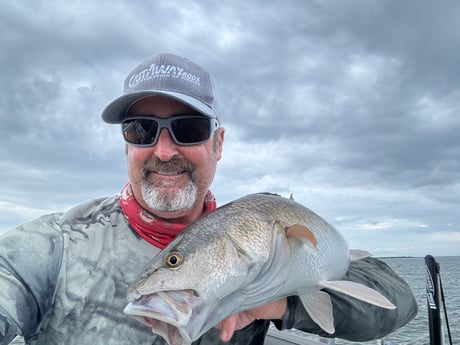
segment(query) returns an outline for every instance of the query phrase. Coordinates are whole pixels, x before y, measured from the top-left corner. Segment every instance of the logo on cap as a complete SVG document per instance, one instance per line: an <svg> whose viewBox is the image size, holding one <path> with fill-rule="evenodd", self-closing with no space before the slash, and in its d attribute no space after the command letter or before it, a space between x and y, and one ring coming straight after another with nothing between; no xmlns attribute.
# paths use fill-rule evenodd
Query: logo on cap
<svg viewBox="0 0 460 345"><path fill-rule="evenodd" d="M129 80L128 85L131 89L146 81L151 80L157 78L162 78L181 79L199 86L200 84L200 78L194 74L190 73L186 71L181 67L173 65L158 65L154 63L150 65L150 67L145 69L138 73L132 75Z"/></svg>

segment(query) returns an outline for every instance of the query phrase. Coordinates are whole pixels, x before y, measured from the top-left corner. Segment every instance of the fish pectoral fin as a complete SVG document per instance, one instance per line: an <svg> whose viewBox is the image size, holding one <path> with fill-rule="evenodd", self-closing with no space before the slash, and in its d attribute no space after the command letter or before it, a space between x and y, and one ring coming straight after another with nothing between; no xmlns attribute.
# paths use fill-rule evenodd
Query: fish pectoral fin
<svg viewBox="0 0 460 345"><path fill-rule="evenodd" d="M320 283L319 285L325 288L336 291L377 306L388 309L394 309L397 307L392 303L384 296L379 292L362 284L349 281L325 281Z"/></svg>
<svg viewBox="0 0 460 345"><path fill-rule="evenodd" d="M350 261L357 261L367 257L369 257L373 255L369 252L364 250L350 249L349 253L350 257Z"/></svg>
<svg viewBox="0 0 460 345"><path fill-rule="evenodd" d="M326 292L320 291L315 292L302 295L298 295L301 301L307 312L313 321L325 331L330 334L333 334L335 331L333 313L333 309L330 297Z"/></svg>
<svg viewBox="0 0 460 345"><path fill-rule="evenodd" d="M311 245L315 248L313 249L317 249L317 244L318 242L315 236L312 231L307 228L306 226L298 224L294 224L286 228L286 235L289 237L294 237L301 241L302 242L307 243L311 243Z"/></svg>

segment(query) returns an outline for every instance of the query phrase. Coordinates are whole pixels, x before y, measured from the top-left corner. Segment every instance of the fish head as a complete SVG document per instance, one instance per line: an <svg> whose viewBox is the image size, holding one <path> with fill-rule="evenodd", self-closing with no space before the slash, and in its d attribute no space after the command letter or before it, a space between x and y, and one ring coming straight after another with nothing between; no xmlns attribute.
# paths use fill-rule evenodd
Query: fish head
<svg viewBox="0 0 460 345"><path fill-rule="evenodd" d="M238 220L230 224L228 220L218 223L204 220L192 224L162 251L154 257L140 278L128 291L127 297L129 302L124 312L151 327L153 332L159 334L171 344L178 345L190 344L228 315L233 314L236 310L232 309L241 304L233 299L231 304L226 297L239 291L258 274L269 256L271 242L265 238L267 231L261 231L261 234L249 234L248 225L252 229L267 226L264 222L239 216ZM234 298L244 299L243 295Z"/></svg>

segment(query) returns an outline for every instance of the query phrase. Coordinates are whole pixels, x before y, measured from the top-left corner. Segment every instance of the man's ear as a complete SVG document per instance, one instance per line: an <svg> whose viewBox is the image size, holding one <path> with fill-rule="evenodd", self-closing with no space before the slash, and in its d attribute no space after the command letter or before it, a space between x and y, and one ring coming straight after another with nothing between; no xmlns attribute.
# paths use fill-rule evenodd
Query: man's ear
<svg viewBox="0 0 460 345"><path fill-rule="evenodd" d="M220 160L222 155L223 143L224 141L225 131L226 130L222 127L218 129L215 135L214 150L218 155L218 158L216 159Z"/></svg>

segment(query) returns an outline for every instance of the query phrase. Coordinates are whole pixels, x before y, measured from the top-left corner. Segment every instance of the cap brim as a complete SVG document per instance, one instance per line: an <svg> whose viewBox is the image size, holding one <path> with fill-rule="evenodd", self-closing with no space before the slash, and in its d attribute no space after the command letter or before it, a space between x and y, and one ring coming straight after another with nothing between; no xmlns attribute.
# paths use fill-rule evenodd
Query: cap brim
<svg viewBox="0 0 460 345"><path fill-rule="evenodd" d="M121 96L110 103L102 112L102 119L106 122L112 124L117 124L122 122L125 117L128 110L131 105L138 100L145 97L159 95L173 99L185 104L200 113L211 118L216 118L217 114L214 110L194 98L184 94L168 91L161 91L142 91L131 93Z"/></svg>

